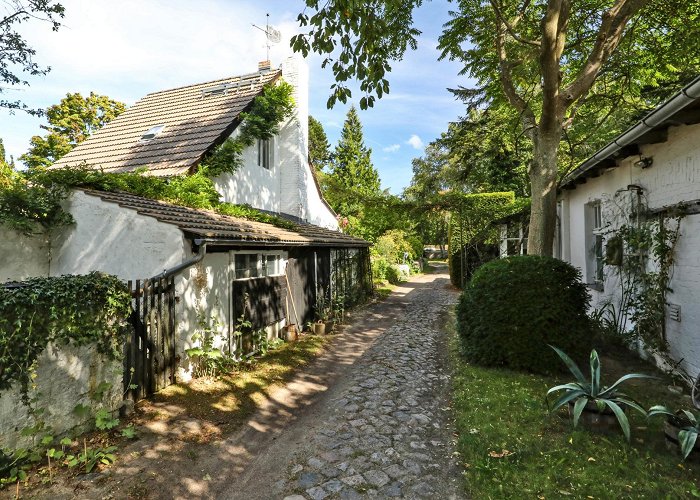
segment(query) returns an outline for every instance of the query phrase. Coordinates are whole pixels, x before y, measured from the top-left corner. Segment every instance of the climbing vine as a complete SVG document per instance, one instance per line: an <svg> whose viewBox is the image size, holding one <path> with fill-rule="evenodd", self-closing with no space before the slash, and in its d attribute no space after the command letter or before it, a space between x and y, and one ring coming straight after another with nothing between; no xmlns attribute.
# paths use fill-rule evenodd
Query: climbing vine
<svg viewBox="0 0 700 500"><path fill-rule="evenodd" d="M0 223L27 235L34 233L38 226L46 230L71 224L74 220L61 206L61 202L69 195L71 188L84 188L114 192L125 192L193 208L213 210L221 214L239 217L266 223L288 229L294 229L294 224L282 218L267 214L248 206L220 202L220 197L211 178L226 172L233 173L242 164L241 153L245 148L254 144L256 139L267 139L279 133L281 120L291 115L294 107L293 87L285 82L264 87L263 93L255 98L249 112L241 114L242 122L237 136L226 141L204 160L195 174L165 178L143 175L147 168L125 173L109 173L94 169L85 164L75 167L50 170L38 168L25 172L16 172L9 168L0 168Z"/></svg>
<svg viewBox="0 0 700 500"><path fill-rule="evenodd" d="M0 391L10 388L14 383L19 382L25 400L37 358L46 348L48 344L81 346L94 343L100 352L116 360L121 356L127 328L126 321L130 313L131 298L127 285L114 276L94 272L87 275L31 278L15 288L0 287Z"/></svg>
<svg viewBox="0 0 700 500"><path fill-rule="evenodd" d="M254 99L250 112L241 114L242 123L236 136L227 139L224 143L217 147L211 155L203 161L209 176L215 177L224 173L234 173L242 164L242 153L246 148L254 145L257 140L267 140L278 134L283 120L291 115L294 109L293 86L283 81L276 85L272 84L266 86L261 94Z"/></svg>
<svg viewBox="0 0 700 500"><path fill-rule="evenodd" d="M646 349L664 357L668 351L664 331L667 294L672 291L670 287L675 260L675 249L680 236L681 222L686 213L683 205L652 216L645 207L641 192L633 196L637 198L629 203L619 200L620 192L615 197L606 203L606 218L612 222L606 232L606 267L616 279L619 292L619 303L609 302L600 309L599 314L605 326L630 340L641 340Z"/></svg>

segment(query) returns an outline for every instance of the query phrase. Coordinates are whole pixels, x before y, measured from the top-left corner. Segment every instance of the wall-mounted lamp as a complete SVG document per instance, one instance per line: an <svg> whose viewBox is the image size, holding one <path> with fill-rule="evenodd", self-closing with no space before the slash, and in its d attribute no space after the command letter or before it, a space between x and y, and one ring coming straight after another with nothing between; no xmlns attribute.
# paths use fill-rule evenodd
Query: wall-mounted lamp
<svg viewBox="0 0 700 500"><path fill-rule="evenodd" d="M651 157L646 157L640 154L639 156L639 160L636 161L632 164L636 167L644 169L651 167L653 163L653 158Z"/></svg>

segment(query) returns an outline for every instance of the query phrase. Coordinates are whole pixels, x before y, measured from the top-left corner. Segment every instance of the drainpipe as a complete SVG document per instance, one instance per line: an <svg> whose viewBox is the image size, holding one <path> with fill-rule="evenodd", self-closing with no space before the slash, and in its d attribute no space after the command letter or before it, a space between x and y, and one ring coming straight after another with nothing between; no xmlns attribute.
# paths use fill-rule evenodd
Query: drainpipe
<svg viewBox="0 0 700 500"><path fill-rule="evenodd" d="M206 252L207 241L200 239L195 239L194 243L199 246L198 253L192 257L171 268L166 270L150 279L157 279L166 278L176 274L183 270L188 268L202 261Z"/></svg>

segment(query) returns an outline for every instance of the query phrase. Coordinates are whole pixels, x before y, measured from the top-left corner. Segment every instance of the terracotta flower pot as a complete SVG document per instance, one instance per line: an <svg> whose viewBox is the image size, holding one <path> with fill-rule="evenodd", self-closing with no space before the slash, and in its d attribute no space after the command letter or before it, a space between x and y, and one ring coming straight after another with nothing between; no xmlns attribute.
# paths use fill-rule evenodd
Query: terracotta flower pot
<svg viewBox="0 0 700 500"><path fill-rule="evenodd" d="M298 332L295 324L291 324L289 325L288 325L283 329L285 341L290 342L296 341L298 338Z"/></svg>

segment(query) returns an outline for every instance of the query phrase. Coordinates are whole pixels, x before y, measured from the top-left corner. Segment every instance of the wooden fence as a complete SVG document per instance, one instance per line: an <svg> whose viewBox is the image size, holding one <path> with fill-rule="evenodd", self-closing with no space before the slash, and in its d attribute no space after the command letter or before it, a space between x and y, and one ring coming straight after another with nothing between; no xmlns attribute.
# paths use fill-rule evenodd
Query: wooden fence
<svg viewBox="0 0 700 500"><path fill-rule="evenodd" d="M126 397L134 401L138 401L175 382L176 358L175 331L175 292L174 277L141 280L127 281L131 291L133 310L131 318L133 331L125 346L125 372L124 381Z"/></svg>

